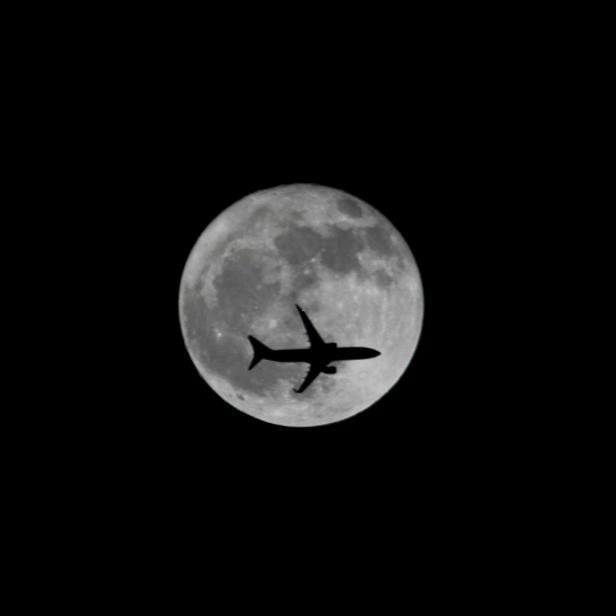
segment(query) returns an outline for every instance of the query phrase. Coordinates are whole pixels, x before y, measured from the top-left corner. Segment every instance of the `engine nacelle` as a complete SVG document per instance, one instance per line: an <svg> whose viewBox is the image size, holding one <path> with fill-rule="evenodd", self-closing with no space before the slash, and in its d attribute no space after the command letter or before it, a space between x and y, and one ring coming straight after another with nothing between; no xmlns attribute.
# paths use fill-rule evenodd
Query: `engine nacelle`
<svg viewBox="0 0 616 616"><path fill-rule="evenodd" d="M326 374L334 374L337 372L337 368L334 366L328 366L324 368L323 368L322 372Z"/></svg>

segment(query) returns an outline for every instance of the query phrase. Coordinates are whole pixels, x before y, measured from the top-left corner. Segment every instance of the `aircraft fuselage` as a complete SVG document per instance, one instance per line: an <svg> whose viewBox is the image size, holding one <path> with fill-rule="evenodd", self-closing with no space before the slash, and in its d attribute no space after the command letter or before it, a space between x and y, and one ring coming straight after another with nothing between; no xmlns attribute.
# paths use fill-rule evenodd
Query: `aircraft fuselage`
<svg viewBox="0 0 616 616"><path fill-rule="evenodd" d="M269 350L265 357L271 361L280 362L301 362L312 363L318 361L327 364L338 361L369 359L380 355L379 352L367 347L336 347L329 349L327 348L317 351L313 348L295 349Z"/></svg>
<svg viewBox="0 0 616 616"><path fill-rule="evenodd" d="M254 353L253 358L247 369L252 370L261 360L265 359L276 362L284 362L293 363L304 362L310 364L309 370L300 388L292 390L301 394L314 380L320 373L333 374L337 373L337 367L328 365L339 361L369 359L380 355L379 351L365 347L340 347L334 342L327 343L322 338L308 317L299 305L295 305L303 322L310 344L310 348L273 350L250 334L248 338Z"/></svg>

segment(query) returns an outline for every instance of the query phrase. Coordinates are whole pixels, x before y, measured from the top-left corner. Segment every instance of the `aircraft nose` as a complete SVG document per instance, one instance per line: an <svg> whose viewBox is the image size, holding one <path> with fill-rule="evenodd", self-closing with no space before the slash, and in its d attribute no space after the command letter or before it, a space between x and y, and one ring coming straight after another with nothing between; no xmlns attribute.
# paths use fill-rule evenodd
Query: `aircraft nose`
<svg viewBox="0 0 616 616"><path fill-rule="evenodd" d="M375 350L371 350L370 356L372 357L376 357L382 354L380 353L382 352Z"/></svg>

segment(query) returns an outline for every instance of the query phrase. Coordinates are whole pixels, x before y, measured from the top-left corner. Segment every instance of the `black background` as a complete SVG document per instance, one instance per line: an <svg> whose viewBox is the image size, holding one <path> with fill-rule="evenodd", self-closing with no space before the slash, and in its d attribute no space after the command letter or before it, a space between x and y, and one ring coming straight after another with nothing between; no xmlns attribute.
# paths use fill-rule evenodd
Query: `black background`
<svg viewBox="0 0 616 616"><path fill-rule="evenodd" d="M221 47L202 48L203 40L186 40L171 51L163 45L110 56L106 47L100 57L88 56L77 81L73 70L68 77L74 96L58 100L66 125L56 119L48 157L59 156L58 142L69 155L54 179L67 192L63 223L71 238L65 269L72 299L84 309L68 311L80 345L71 355L62 410L45 421L69 441L67 464L86 459L85 471L129 498L153 499L164 494L163 510L180 501L184 512L208 506L218 510L226 497L254 503L271 498L321 506L347 498L369 510L388 497L390 514L416 492L424 503L506 498L499 488L526 467L537 443L537 421L532 402L520 399L528 350L520 343L521 315L532 307L533 298L526 286L523 233L541 196L529 190L540 170L541 138L530 139L529 101L514 87L516 74L506 53L494 58L469 46L465 55L424 42L409 44L402 38L385 54L376 55L370 47L314 56L314 45L285 60L283 44L254 58L248 53L221 58ZM238 412L216 396L195 369L184 346L179 321L178 298L181 276L191 248L210 221L227 207L254 191L292 183L314 183L345 190L379 209L407 239L421 273L425 297L424 323L417 350L404 376L382 400L357 416L329 426L299 429L270 425ZM50 99L65 87L57 74L46 93Z"/></svg>
<svg viewBox="0 0 616 616"><path fill-rule="evenodd" d="M105 136L109 178L103 209L113 232L109 237L110 305L113 346L109 374L99 375L114 399L113 412L104 411L104 419L123 455L174 470L183 479L204 472L218 478L237 473L242 479L259 469L259 482L297 484L296 475L331 487L340 481L360 483L375 473L381 481L452 477L462 470L492 474L494 466L488 462L511 445L513 429L509 406L513 390L500 388L500 352L507 334L497 316L503 267L497 245L508 238L507 213L515 197L506 155L493 142L508 139L502 128L492 128L490 113L476 103L450 102L456 91L429 91L425 96L401 83L359 82L344 88L340 83L286 85L266 94L255 84L226 90L219 82L212 91L184 92L180 103L165 93L152 109L142 97L132 113L123 108L119 126L123 137L114 144ZM205 227L223 209L256 190L297 182L320 184L348 191L376 207L403 233L418 263L425 291L425 321L416 354L400 382L376 405L355 417L331 426L297 429L269 425L238 412L218 398L197 373L184 347L178 317L179 282L188 253Z"/></svg>
<svg viewBox="0 0 616 616"><path fill-rule="evenodd" d="M528 71L517 34L494 54L501 31L495 25L477 45L464 30L451 40L438 18L422 38L423 24L401 20L399 29L347 36L335 47L340 31L324 21L304 38L289 27L243 48L234 47L240 35L214 40L215 23L198 32L130 26L126 37L106 35L85 55L82 43L67 45L66 58L36 57L44 76L31 119L41 124L36 155L51 172L35 179L53 199L44 203L54 230L51 253L67 257L53 268L54 283L45 296L45 321L59 338L44 356L60 373L47 388L31 382L45 402L25 414L25 441L38 437L33 476L46 489L35 492L54 532L53 507L64 526L112 547L114 564L128 551L157 563L163 553L176 554L188 570L207 559L209 544L239 544L240 556L230 553L230 572L259 570L273 542L284 549L275 573L285 570L284 553L314 556L330 581L340 572L328 572L330 547L336 545L365 571L380 567L381 560L364 565L361 556L372 548L402 548L388 564L424 548L414 569L437 568L444 552L456 571L463 571L482 537L487 568L504 544L524 543L526 527L542 516L537 506L553 486L558 460L550 458L551 418L528 387L534 349L524 344L523 330L538 301L530 285L526 246L550 192L535 181L545 175L546 122L553 110L540 91L553 72L549 59ZM207 225L225 208L254 191L292 183L314 183L345 190L379 209L407 239L421 273L425 298L424 327L412 362L396 386L374 406L345 421L315 428L287 428L264 423L232 409L212 392L192 364L181 336L178 302L181 275L191 248ZM402 566L390 579L405 589L409 572ZM311 538L326 538L312 554ZM38 268L51 268L40 254Z"/></svg>
<svg viewBox="0 0 616 616"><path fill-rule="evenodd" d="M588 546L598 509L570 486L591 485L597 470L582 464L597 435L578 434L589 400L568 410L553 392L569 394L573 387L552 365L546 332L556 313L565 315L554 336L564 340L563 360L576 367L585 361L566 348L571 338L585 336L576 312L590 283L575 267L581 234L558 228L570 205L576 220L589 203L587 188L572 198L578 160L592 148L576 146L574 132L605 134L586 121L598 101L586 83L607 83L590 53L605 57L601 36L568 11L510 10L500 15L481 6L394 9L355 5L337 18L334 9L300 5L287 11L231 6L232 16L220 16L208 5L199 16L165 7L87 14L58 8L30 11L7 50L7 68L18 76L7 95L21 113L5 114L19 141L9 158L24 170L15 207L27 222L6 225L5 238L19 241L6 269L13 269L28 251L34 258L23 278L34 296L9 289L7 302L27 314L32 345L23 345L23 332L7 319L6 330L18 332L25 357L5 356L27 370L17 400L6 399L7 476L18 488L5 499L24 529L6 524L19 549L11 571L39 569L50 590L28 576L21 598L86 595L91 602L133 592L140 602L169 593L174 607L194 586L201 604L229 586L221 601L275 599L292 590L294 608L340 593L346 610L351 599L399 604L471 600L475 603L523 601L544 587L547 600L571 594L563 585L579 569L576 545ZM398 384L374 406L339 424L303 429L272 426L243 414L221 401L201 378L186 352L179 323L178 294L185 261L203 229L225 208L254 191L292 183L315 183L348 191L379 209L405 236L421 271L425 300L424 324L416 353ZM557 298L558 308L544 307L545 288ZM586 506L593 525L576 516ZM552 239L560 238L567 247L555 251Z"/></svg>

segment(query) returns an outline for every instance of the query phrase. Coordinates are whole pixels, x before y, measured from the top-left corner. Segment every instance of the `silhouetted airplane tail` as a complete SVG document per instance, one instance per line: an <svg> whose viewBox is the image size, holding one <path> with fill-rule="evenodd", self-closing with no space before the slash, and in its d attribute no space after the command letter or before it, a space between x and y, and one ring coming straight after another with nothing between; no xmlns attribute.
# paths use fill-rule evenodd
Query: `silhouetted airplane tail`
<svg viewBox="0 0 616 616"><path fill-rule="evenodd" d="M258 364L261 360L265 358L269 349L267 346L252 336L247 336L253 348L254 356L249 366L249 370Z"/></svg>

